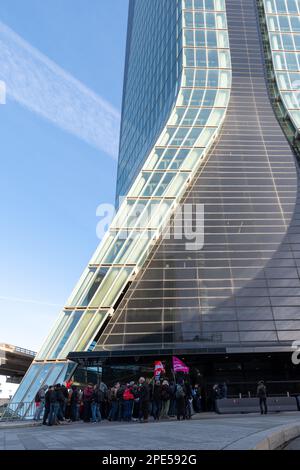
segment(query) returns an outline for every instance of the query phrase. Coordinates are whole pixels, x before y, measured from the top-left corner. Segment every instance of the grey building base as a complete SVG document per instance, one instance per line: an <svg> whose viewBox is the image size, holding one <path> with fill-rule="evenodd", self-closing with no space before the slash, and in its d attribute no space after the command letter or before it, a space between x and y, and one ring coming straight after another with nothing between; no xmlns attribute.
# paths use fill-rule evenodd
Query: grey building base
<svg viewBox="0 0 300 470"><path fill-rule="evenodd" d="M216 409L217 413L222 414L249 413L255 413L259 412L259 403L258 398L229 398L227 399L220 399L216 400ZM269 412L295 411L299 411L299 402L297 397L272 397L267 399L268 411Z"/></svg>

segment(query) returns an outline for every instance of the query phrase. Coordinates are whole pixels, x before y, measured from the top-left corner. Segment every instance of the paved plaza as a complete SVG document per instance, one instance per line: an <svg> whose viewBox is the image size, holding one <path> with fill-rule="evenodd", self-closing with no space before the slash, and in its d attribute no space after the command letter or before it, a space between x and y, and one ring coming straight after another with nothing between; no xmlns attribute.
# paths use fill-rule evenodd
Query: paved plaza
<svg viewBox="0 0 300 470"><path fill-rule="evenodd" d="M165 421L144 423L110 423L106 421L96 424L84 423L68 424L50 427L46 426L39 426L7 428L3 425L0 426L0 450L114 450L173 450L202 450L243 449L253 448L260 439L285 426L294 426L300 424L300 413L292 412L265 415L256 414L240 415L218 415L210 413L205 413L195 416L189 421Z"/></svg>

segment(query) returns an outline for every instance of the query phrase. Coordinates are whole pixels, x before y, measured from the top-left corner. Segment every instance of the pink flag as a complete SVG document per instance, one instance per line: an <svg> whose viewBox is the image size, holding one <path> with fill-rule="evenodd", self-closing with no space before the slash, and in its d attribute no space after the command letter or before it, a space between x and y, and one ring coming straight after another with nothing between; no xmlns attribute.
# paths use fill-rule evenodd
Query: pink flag
<svg viewBox="0 0 300 470"><path fill-rule="evenodd" d="M174 372L178 372L189 373L189 367L184 364L181 360L174 356L173 357L173 368Z"/></svg>

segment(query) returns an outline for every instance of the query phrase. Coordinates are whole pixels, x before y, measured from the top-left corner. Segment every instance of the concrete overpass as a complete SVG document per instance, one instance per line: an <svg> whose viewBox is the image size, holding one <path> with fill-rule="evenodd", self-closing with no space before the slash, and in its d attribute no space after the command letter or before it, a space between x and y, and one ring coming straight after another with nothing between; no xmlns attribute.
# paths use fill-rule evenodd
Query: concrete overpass
<svg viewBox="0 0 300 470"><path fill-rule="evenodd" d="M19 383L29 367L34 358L36 354L35 352L22 348L8 344L0 343L0 375L6 376L12 378L10 379L16 383Z"/></svg>

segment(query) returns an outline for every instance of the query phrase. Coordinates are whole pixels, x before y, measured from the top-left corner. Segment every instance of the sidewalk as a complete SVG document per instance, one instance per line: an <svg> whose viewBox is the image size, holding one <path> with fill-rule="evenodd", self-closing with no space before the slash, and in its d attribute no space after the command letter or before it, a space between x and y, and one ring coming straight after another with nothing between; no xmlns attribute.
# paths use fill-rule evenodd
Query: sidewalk
<svg viewBox="0 0 300 470"><path fill-rule="evenodd" d="M49 427L37 425L11 429L0 426L0 450L14 450L23 449L36 450L59 449L82 450L128 450L135 449L148 450L152 449L161 450L192 450L269 449L275 448L284 443L279 441L283 438L289 440L300 434L300 412L295 412L264 415L257 414L245 415L218 415L210 413L205 413L194 416L191 421L180 421L174 420L144 423L112 423L105 421L97 424L87 423L74 423L67 425Z"/></svg>

